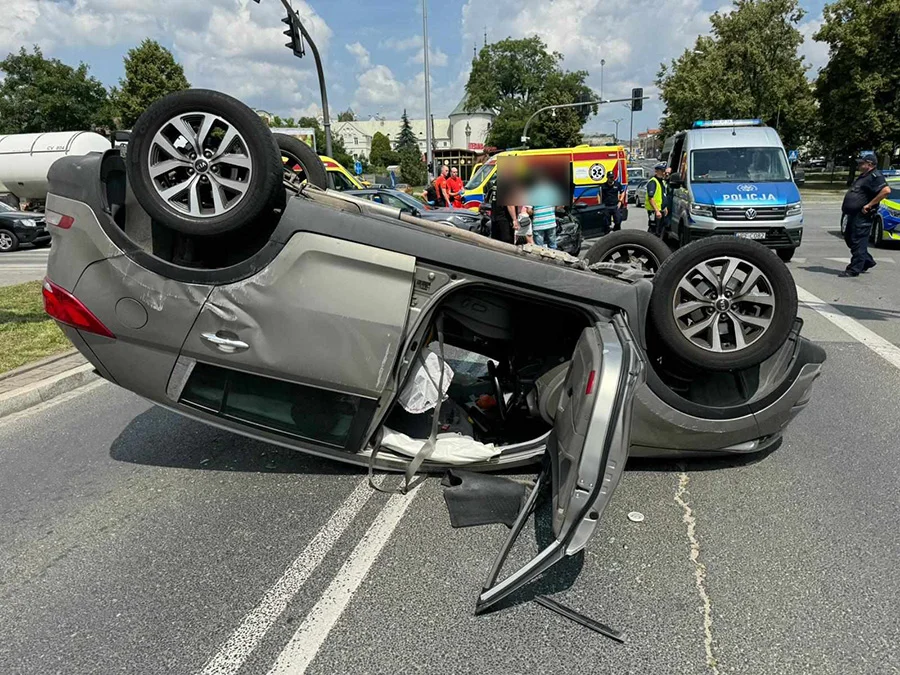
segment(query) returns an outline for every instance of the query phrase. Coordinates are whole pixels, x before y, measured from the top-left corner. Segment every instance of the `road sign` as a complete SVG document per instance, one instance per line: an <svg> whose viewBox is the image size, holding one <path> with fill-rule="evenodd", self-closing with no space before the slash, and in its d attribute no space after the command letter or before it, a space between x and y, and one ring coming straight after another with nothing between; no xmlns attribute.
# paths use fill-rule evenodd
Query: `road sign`
<svg viewBox="0 0 900 675"><path fill-rule="evenodd" d="M798 161L799 157L799 154L797 150L790 150L788 154L788 157L790 162L794 162Z"/></svg>
<svg viewBox="0 0 900 675"><path fill-rule="evenodd" d="M356 176L357 175L361 175L363 171L362 165L360 161L356 161L354 167Z"/></svg>

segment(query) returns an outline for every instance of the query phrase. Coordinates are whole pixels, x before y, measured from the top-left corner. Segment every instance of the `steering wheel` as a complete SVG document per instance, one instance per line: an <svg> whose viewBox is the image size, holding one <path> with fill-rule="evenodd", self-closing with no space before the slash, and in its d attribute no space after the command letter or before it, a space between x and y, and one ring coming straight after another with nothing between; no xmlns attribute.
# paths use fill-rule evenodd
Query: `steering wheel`
<svg viewBox="0 0 900 675"><path fill-rule="evenodd" d="M507 418L507 410L505 400L496 367L493 361L488 361L487 366L488 374L491 379L493 386L498 409L500 414L501 421L506 422Z"/></svg>

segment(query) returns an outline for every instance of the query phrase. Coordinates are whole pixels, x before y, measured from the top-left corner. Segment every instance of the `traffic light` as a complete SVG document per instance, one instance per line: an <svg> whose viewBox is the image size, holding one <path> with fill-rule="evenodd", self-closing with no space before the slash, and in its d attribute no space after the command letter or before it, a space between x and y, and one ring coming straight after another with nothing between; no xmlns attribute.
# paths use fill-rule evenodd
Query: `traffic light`
<svg viewBox="0 0 900 675"><path fill-rule="evenodd" d="M632 95L631 110L635 112L643 109L643 88L632 88Z"/></svg>
<svg viewBox="0 0 900 675"><path fill-rule="evenodd" d="M302 57L305 55L305 49L300 31L299 18L294 11L289 11L286 17L281 21L289 27L283 34L291 39L285 46L292 49L295 56Z"/></svg>

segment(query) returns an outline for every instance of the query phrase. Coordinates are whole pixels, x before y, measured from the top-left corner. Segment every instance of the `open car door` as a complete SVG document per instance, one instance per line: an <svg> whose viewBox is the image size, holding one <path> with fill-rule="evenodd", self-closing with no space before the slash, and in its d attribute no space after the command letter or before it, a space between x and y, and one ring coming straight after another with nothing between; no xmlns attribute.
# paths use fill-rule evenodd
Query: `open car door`
<svg viewBox="0 0 900 675"><path fill-rule="evenodd" d="M632 403L635 390L643 378L643 362L622 317L617 315L612 321L585 328L577 345L564 384L548 445L547 459L532 491L516 520L505 544L495 561L476 604L476 615L537 577L559 561L582 550L595 530L624 469L630 441ZM552 522L555 539L522 567L502 580L498 580L502 566L525 523L535 508L539 495L549 481L552 494Z"/></svg>

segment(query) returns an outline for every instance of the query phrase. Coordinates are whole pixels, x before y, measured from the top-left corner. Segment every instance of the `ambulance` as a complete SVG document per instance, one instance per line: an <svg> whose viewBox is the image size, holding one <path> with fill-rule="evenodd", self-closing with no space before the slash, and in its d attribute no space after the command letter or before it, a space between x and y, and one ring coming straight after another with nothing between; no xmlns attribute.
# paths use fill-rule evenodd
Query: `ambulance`
<svg viewBox="0 0 900 675"><path fill-rule="evenodd" d="M329 188L341 191L363 189L366 187L342 165L332 158L321 154L320 158L325 167Z"/></svg>
<svg viewBox="0 0 900 675"><path fill-rule="evenodd" d="M595 221L599 222L599 186L610 172L627 189L626 155L623 146L595 146L581 145L573 148L562 148L504 151L492 157L477 169L465 186L464 206L476 211L484 201L491 181L496 174L497 162L499 158L512 156L531 157L554 155L568 156L572 164L572 194L574 211L582 222L582 230L594 229Z"/></svg>

